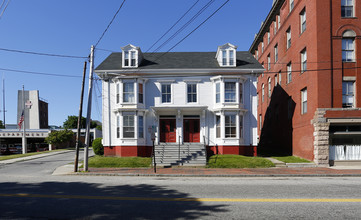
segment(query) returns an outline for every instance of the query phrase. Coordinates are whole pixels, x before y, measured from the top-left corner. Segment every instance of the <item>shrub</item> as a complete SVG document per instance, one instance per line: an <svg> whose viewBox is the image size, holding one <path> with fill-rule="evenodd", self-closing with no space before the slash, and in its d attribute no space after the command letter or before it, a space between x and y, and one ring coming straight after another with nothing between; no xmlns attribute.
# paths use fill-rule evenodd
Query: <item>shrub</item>
<svg viewBox="0 0 361 220"><path fill-rule="evenodd" d="M104 148L102 144L102 138L96 138L93 142L92 144L93 150L96 155L104 155Z"/></svg>

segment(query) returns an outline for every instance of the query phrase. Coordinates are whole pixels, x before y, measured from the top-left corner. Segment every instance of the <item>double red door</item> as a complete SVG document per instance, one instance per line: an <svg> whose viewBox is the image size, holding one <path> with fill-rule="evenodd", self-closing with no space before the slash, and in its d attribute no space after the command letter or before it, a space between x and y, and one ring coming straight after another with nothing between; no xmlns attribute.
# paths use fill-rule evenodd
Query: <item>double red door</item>
<svg viewBox="0 0 361 220"><path fill-rule="evenodd" d="M183 122L183 126L184 142L200 142L200 120L198 119L184 119Z"/></svg>
<svg viewBox="0 0 361 220"><path fill-rule="evenodd" d="M176 119L160 119L160 142L176 142Z"/></svg>

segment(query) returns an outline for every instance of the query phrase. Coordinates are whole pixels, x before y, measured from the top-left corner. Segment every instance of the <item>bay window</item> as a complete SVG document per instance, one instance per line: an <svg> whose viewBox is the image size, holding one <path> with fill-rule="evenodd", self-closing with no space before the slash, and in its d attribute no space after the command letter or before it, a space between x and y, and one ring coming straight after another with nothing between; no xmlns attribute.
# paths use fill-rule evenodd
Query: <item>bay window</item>
<svg viewBox="0 0 361 220"><path fill-rule="evenodd" d="M236 83L234 82L225 82L225 102L236 102Z"/></svg>

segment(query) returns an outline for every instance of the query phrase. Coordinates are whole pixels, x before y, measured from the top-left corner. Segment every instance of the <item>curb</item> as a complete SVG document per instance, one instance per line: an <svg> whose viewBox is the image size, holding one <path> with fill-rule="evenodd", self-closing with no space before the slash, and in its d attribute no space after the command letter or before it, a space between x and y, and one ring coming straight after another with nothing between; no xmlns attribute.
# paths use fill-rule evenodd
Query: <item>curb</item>
<svg viewBox="0 0 361 220"><path fill-rule="evenodd" d="M82 172L84 173L72 173L62 174L65 175L71 175L98 176L118 176L139 177L213 177L211 178L217 177L222 178L226 177L230 178L235 177L235 178L240 177L361 177L361 174L231 174L233 175L227 174L213 174L215 175L209 174L155 174L142 174L120 173L86 173Z"/></svg>

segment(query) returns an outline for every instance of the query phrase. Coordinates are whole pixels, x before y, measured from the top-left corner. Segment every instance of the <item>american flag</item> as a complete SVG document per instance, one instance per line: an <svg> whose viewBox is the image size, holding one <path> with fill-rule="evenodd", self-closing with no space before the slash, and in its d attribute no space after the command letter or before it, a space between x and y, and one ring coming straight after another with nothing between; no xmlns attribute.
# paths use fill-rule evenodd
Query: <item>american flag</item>
<svg viewBox="0 0 361 220"><path fill-rule="evenodd" d="M24 111L23 109L18 125L19 127L19 131L21 129L23 121L24 121Z"/></svg>

